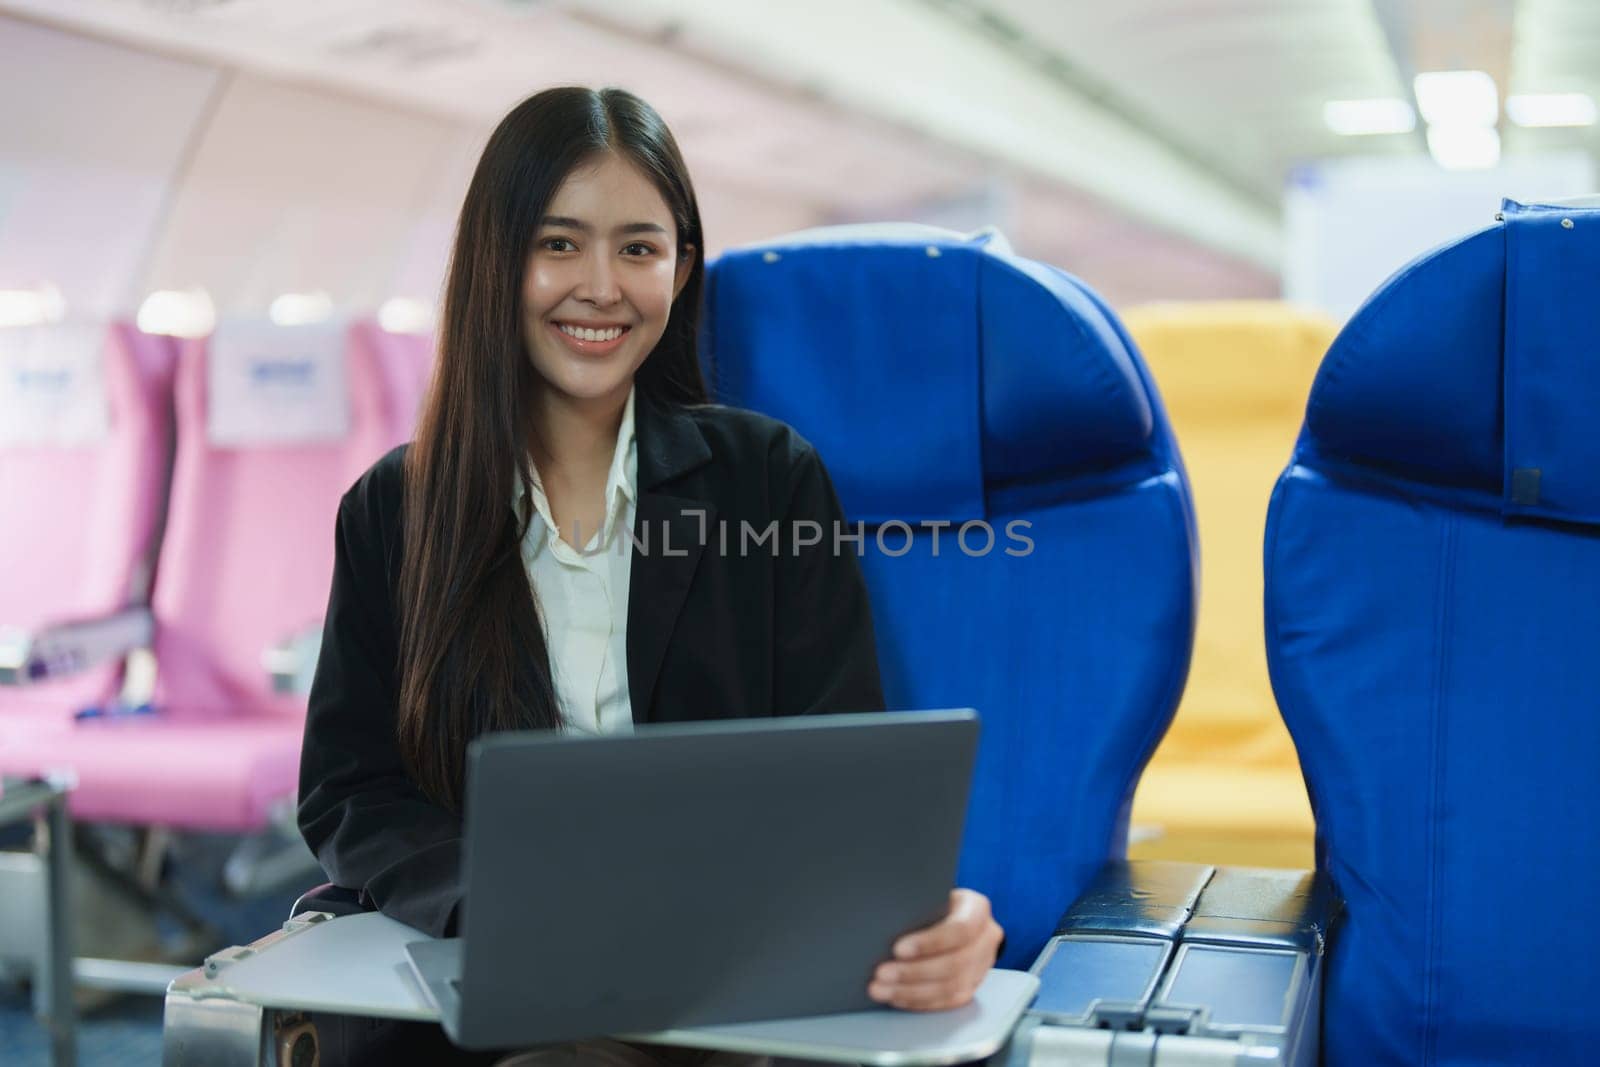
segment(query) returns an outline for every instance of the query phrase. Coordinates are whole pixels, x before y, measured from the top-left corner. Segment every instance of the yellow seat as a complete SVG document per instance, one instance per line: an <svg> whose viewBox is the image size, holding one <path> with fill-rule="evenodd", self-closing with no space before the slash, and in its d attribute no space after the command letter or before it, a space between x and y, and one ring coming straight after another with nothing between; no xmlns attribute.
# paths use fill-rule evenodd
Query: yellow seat
<svg viewBox="0 0 1600 1067"><path fill-rule="evenodd" d="M1202 556L1202 589L1194 657L1187 688L1174 721L1140 782L1134 801L1132 856L1267 866L1313 866L1313 823L1296 753L1276 707L1266 669L1262 612L1262 543L1269 495L1292 450L1314 374L1338 327L1325 316L1275 301L1152 304L1127 311L1123 319L1147 361L1168 409L1193 486Z"/></svg>

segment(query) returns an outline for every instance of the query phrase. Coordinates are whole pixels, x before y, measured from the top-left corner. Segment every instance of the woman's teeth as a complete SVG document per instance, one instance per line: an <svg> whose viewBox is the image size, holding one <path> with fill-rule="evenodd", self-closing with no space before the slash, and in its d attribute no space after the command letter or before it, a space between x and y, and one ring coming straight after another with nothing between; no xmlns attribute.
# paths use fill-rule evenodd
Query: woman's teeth
<svg viewBox="0 0 1600 1067"><path fill-rule="evenodd" d="M599 330L587 328L570 326L566 324L558 324L558 328L563 332L577 339L589 341L607 341L615 339L624 332L624 327L612 327Z"/></svg>

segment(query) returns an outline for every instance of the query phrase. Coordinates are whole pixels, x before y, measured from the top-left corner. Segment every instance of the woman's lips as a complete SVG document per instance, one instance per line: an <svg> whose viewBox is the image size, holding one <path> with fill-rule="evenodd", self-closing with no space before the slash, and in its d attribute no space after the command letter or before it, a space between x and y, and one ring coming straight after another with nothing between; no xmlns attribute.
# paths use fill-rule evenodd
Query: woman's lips
<svg viewBox="0 0 1600 1067"><path fill-rule="evenodd" d="M548 328L568 349L582 356L602 356L610 353L620 346L631 331L631 327L626 326L620 327L620 333L608 340L590 340L574 336L562 328L562 324L555 322L548 322ZM619 329L613 326L611 330Z"/></svg>

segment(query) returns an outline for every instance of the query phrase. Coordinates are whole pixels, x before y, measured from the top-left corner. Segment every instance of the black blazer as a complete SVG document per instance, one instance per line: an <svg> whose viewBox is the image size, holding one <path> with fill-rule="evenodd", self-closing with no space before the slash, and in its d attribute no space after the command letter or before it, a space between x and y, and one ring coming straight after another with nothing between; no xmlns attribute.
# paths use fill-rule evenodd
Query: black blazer
<svg viewBox="0 0 1600 1067"><path fill-rule="evenodd" d="M638 472L635 535L650 551L635 549L631 564L627 630L627 671L635 723L877 710L883 705L868 597L852 543L834 554L834 522L848 533L831 480L812 446L780 421L722 406L676 407L650 402L640 392L635 408ZM403 445L379 460L343 497L338 513L334 572L321 650L310 697L300 769L299 829L334 883L360 891L363 903L434 936L453 932L459 903L462 829L459 817L430 801L408 778L396 745L398 623L395 602L401 555ZM802 519L822 524L822 542L806 549L792 545L791 524ZM753 539L779 521L778 551ZM741 522L752 531L740 553Z"/></svg>

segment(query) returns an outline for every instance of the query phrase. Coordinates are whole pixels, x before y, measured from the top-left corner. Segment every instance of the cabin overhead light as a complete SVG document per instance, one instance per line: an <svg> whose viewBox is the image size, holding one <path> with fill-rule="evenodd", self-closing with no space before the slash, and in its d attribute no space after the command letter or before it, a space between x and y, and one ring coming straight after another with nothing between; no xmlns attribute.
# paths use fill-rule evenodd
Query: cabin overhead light
<svg viewBox="0 0 1600 1067"><path fill-rule="evenodd" d="M215 309L208 292L201 287L185 291L163 290L152 292L141 304L135 320L142 332L190 338L205 336L214 329L216 318Z"/></svg>
<svg viewBox="0 0 1600 1067"><path fill-rule="evenodd" d="M1415 129L1416 115L1410 104L1398 97L1354 100L1332 100L1323 104L1323 119L1328 128L1337 134L1348 136L1407 133Z"/></svg>
<svg viewBox="0 0 1600 1067"><path fill-rule="evenodd" d="M283 293L272 301L269 310L269 319L277 326L293 326L308 325L324 321L331 317L333 310L333 303L329 294L323 291L305 293Z"/></svg>
<svg viewBox="0 0 1600 1067"><path fill-rule="evenodd" d="M1594 98L1585 93L1556 93L1552 94L1518 94L1509 96L1506 101L1506 112L1512 122L1522 127L1578 127L1594 125L1598 119Z"/></svg>
<svg viewBox="0 0 1600 1067"><path fill-rule="evenodd" d="M1498 91L1492 76L1482 71L1469 70L1420 73L1414 79L1414 90L1422 117L1428 123L1459 127L1472 126L1488 127L1496 125L1499 115Z"/></svg>
<svg viewBox="0 0 1600 1067"><path fill-rule="evenodd" d="M30 289L0 289L0 327L27 326L58 322L64 318L66 307L64 298L56 287L48 283L43 283Z"/></svg>
<svg viewBox="0 0 1600 1067"><path fill-rule="evenodd" d="M1491 126L1437 124L1428 126L1427 141L1430 153L1440 167L1450 170L1484 169L1496 166L1500 157L1500 138L1497 130Z"/></svg>
<svg viewBox="0 0 1600 1067"><path fill-rule="evenodd" d="M378 321L381 328L389 333L424 334L431 332L433 325L433 308L429 303L416 299L397 297L385 301L378 310Z"/></svg>

